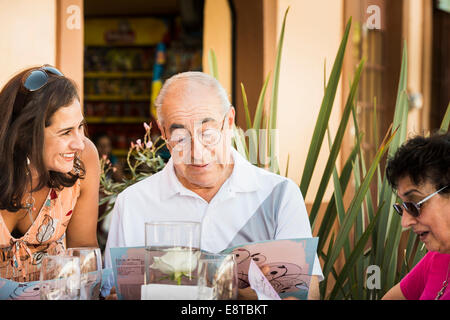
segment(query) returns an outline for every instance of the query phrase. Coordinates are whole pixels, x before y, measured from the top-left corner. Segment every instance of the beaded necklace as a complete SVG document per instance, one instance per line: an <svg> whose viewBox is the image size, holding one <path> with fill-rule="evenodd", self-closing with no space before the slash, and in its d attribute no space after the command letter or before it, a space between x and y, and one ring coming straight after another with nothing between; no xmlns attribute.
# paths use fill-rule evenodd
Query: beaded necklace
<svg viewBox="0 0 450 320"><path fill-rule="evenodd" d="M439 300L444 293L448 285L448 277L450 269L450 261L449 263L446 278L444 281L440 290L437 294L434 300Z"/></svg>

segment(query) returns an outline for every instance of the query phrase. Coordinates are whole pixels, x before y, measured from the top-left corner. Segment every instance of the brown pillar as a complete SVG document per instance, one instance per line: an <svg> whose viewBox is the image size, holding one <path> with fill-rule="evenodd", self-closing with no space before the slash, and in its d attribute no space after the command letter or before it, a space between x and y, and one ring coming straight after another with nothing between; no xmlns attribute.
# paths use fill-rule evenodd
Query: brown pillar
<svg viewBox="0 0 450 320"><path fill-rule="evenodd" d="M250 112L252 120L256 109L256 106L264 80L264 49L263 42L264 38L263 27L263 1L257 0L233 0L232 5L234 6L235 18L235 68L234 81L235 101L233 101L236 109L236 125L246 130L245 114L243 106L241 90L241 83L243 83L246 91Z"/></svg>
<svg viewBox="0 0 450 320"><path fill-rule="evenodd" d="M60 69L66 76L74 80L79 87L79 91L82 105L83 99L83 63L84 41L84 23L83 0L57 0L56 13L57 17L56 38L56 67Z"/></svg>

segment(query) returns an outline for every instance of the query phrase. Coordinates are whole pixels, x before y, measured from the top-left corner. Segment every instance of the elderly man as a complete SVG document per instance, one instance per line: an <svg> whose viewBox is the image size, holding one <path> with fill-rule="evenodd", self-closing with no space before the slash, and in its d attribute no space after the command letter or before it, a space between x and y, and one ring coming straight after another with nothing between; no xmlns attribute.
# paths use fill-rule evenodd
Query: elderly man
<svg viewBox="0 0 450 320"><path fill-rule="evenodd" d="M298 187L293 181L254 166L247 161L233 148L231 142L235 111L228 100L226 92L216 79L204 73L198 72L186 72L174 76L166 81L157 99L158 125L171 153L171 158L163 170L142 181L135 184L119 194L112 214L111 223L105 254L106 267L111 266L109 247L144 246L144 223L157 220L187 220L201 222L201 248L211 252L219 252L226 248L245 243L265 240L278 239L304 238L312 236L308 217L303 199ZM309 299L319 299L318 277L322 278L321 268L316 254Z"/></svg>

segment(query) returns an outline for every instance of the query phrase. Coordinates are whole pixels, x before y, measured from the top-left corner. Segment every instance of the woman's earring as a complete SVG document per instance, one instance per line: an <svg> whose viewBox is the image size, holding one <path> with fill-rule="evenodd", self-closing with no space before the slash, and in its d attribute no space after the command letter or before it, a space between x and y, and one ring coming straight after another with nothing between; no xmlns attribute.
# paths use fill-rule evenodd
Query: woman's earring
<svg viewBox="0 0 450 320"><path fill-rule="evenodd" d="M27 166L26 175L28 176L30 173L29 164L30 166L30 161L28 157L26 158L27 160Z"/></svg>

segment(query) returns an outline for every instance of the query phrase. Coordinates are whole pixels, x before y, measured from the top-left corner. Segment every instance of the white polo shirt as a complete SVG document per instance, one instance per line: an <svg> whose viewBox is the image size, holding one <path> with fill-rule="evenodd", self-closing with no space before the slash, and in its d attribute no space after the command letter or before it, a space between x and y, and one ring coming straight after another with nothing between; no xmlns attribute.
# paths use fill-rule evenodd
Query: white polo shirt
<svg viewBox="0 0 450 320"><path fill-rule="evenodd" d="M145 246L145 222L164 220L176 220L201 222L201 249L211 252L217 253L227 248L241 244L266 240L281 239L304 238L312 237L309 220L304 201L298 186L291 180L252 165L233 148L231 148L234 162L233 172L209 203L195 193L184 187L175 175L172 158L168 162L163 170L129 187L118 195L112 214L111 221L105 252L105 267L112 267L109 248L118 247ZM323 279L319 261L316 254L313 273Z"/></svg>

